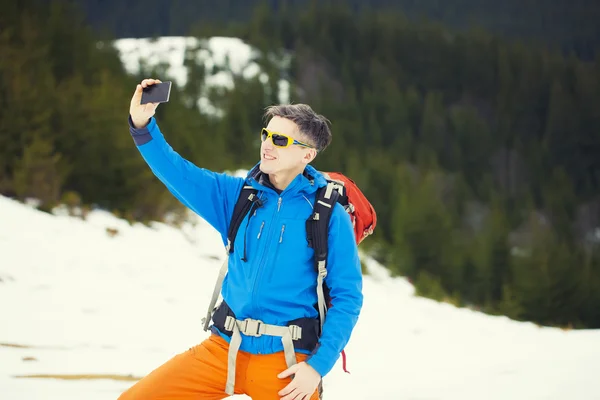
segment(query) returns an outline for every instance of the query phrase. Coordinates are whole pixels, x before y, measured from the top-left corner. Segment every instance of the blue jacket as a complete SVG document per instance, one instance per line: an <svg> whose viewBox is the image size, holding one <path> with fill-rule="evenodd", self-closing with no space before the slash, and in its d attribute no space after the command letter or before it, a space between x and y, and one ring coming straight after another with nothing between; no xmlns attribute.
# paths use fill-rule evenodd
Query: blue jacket
<svg viewBox="0 0 600 400"><path fill-rule="evenodd" d="M261 320L266 324L284 325L289 321L304 317L318 318L318 313L314 305L317 301L316 278L312 248L307 246L305 222L311 213L317 188L326 185L326 179L311 166L307 166L305 174L299 174L281 194L249 175L245 179L199 168L176 153L166 141L153 117L145 128L135 130L129 118L130 131L140 153L153 172L175 197L209 223L219 232L225 246L232 212L242 186L246 183L257 188L264 204L249 221L247 217L240 227L234 242L235 252L229 256L228 273L222 285L222 296L239 319L252 318ZM337 204L331 216L329 235L328 275L325 280L330 290L332 307L329 309L317 351L306 362L324 377L333 367L350 338L363 304L361 267L350 218L341 205ZM266 354L284 350L280 338L271 336L251 337L242 335L241 350L256 354ZM245 236L247 262L242 262ZM229 341L229 336L219 332L224 339ZM313 183L307 178L307 174L315 178Z"/></svg>

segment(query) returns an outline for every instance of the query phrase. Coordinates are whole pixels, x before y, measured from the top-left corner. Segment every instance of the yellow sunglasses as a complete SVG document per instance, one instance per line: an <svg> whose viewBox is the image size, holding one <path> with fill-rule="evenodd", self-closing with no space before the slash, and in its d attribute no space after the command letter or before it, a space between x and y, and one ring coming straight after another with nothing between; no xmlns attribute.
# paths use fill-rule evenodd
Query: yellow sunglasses
<svg viewBox="0 0 600 400"><path fill-rule="evenodd" d="M276 133L263 128L261 131L261 139L263 142L270 138L271 138L273 145L278 146L276 147L286 148L292 145L298 145L310 148L314 148L314 146L296 140L286 135L280 133Z"/></svg>

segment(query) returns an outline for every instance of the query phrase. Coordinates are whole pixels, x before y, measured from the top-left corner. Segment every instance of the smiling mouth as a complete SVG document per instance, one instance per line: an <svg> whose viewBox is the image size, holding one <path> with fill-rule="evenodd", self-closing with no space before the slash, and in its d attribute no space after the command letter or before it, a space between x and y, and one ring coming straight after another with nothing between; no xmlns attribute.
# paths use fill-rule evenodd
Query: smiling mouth
<svg viewBox="0 0 600 400"><path fill-rule="evenodd" d="M266 160L275 160L276 158L266 154L263 154L263 158Z"/></svg>

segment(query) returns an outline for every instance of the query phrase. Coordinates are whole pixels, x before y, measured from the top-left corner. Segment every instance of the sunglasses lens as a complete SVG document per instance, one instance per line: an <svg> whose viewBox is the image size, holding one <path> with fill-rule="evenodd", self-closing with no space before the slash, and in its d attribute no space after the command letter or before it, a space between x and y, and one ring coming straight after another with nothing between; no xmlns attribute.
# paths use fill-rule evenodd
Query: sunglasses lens
<svg viewBox="0 0 600 400"><path fill-rule="evenodd" d="M267 139L268 135L267 131L263 130L262 129L261 136L261 141L263 141L263 142Z"/></svg>
<svg viewBox="0 0 600 400"><path fill-rule="evenodd" d="M276 134L274 134L272 135L273 144L276 146L284 147L288 145L288 137Z"/></svg>

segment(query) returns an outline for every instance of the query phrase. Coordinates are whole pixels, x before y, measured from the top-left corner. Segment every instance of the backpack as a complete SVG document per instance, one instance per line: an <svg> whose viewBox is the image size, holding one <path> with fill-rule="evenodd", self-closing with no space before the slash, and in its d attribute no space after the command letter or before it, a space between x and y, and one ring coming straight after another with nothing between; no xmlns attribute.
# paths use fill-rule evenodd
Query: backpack
<svg viewBox="0 0 600 400"><path fill-rule="evenodd" d="M327 311L332 306L328 288L323 280L326 274L326 262L328 254L328 246L327 242L329 222L334 203L339 202L349 215L354 229L355 242L359 245L367 237L373 233L377 222L377 216L374 208L353 180L338 172L322 172L328 182L327 186L320 188L317 194L312 215L307 221L307 237L309 244L315 251L315 266L319 276L317 285L319 315L320 313L321 332ZM344 372L349 373L346 367L347 361L345 349L341 353ZM322 266L323 270L319 271Z"/></svg>
<svg viewBox="0 0 600 400"><path fill-rule="evenodd" d="M377 217L374 208L352 179L338 172L321 172L327 180L327 186L320 188L317 192L312 214L306 221L306 230L308 245L314 249L315 259L315 268L318 275L317 281L318 307L320 322L320 336L328 308L332 307L329 289L324 281L325 276L327 275L326 264L328 253L328 230L331 213L336 202L340 203L349 215L354 229L355 240L358 246L367 237L373 233L377 222ZM251 186L243 186L234 208L228 233L228 241L227 250L228 254L233 252L233 243L241 223L247 214L252 214L256 207L260 206L256 189ZM215 310L215 304L220 291L221 285L227 270L227 259L220 272L206 316L203 320L204 324L204 331L208 330L212 312ZM348 373L346 366L346 354L342 349L343 370Z"/></svg>

